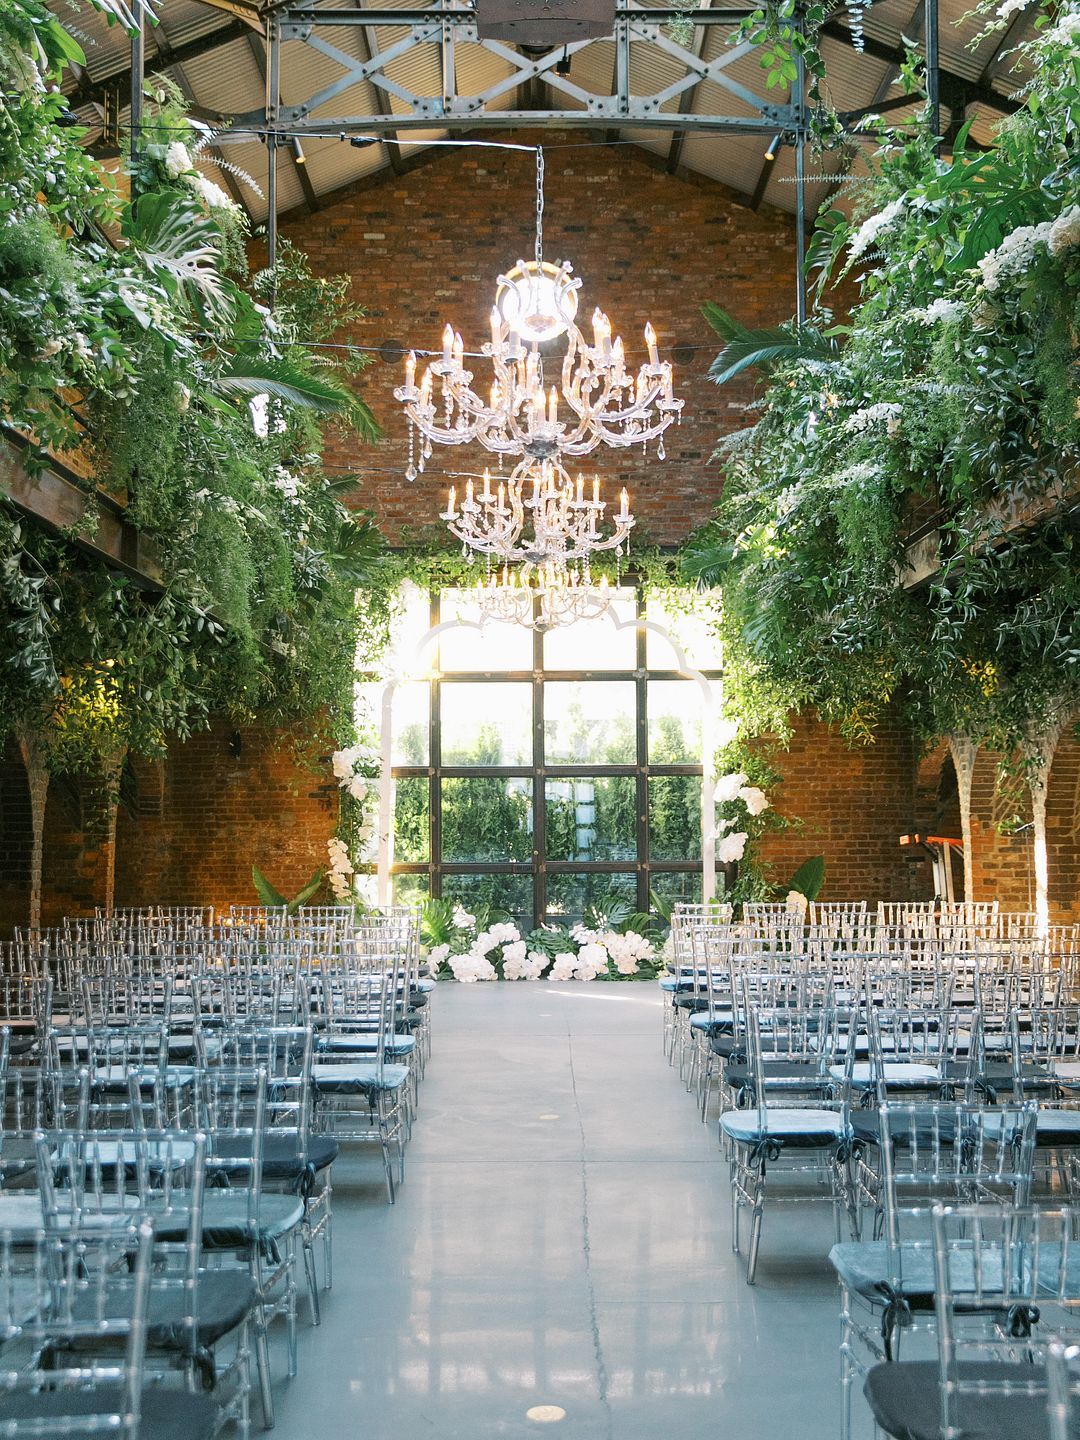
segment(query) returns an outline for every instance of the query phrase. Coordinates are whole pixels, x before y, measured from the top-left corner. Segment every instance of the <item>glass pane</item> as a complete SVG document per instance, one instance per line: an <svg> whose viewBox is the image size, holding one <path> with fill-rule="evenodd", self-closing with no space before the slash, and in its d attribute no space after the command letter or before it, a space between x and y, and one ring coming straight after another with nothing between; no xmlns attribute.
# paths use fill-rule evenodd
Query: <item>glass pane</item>
<svg viewBox="0 0 1080 1440"><path fill-rule="evenodd" d="M442 758L443 765L511 765L532 764L532 726L531 687L528 683L508 682L443 683L440 691Z"/></svg>
<svg viewBox="0 0 1080 1440"><path fill-rule="evenodd" d="M702 876L699 870L686 872L651 872L651 889L661 900L672 905L678 901L684 901L690 903L700 903L702 896Z"/></svg>
<svg viewBox="0 0 1080 1440"><path fill-rule="evenodd" d="M649 681L648 686L648 721L649 759L651 764L694 763L700 765L702 758L701 727L702 691L694 681Z"/></svg>
<svg viewBox="0 0 1080 1440"><path fill-rule="evenodd" d="M589 778L555 779L546 781L546 841L548 858L556 860L612 861L636 859L636 779L632 776L608 776Z"/></svg>
<svg viewBox="0 0 1080 1440"><path fill-rule="evenodd" d="M442 881L442 896L454 903L460 903L471 913L476 914L479 908L486 907L509 913L524 935L533 928L533 881L529 875L507 875L469 874L465 875L444 875Z"/></svg>
<svg viewBox="0 0 1080 1440"><path fill-rule="evenodd" d="M380 662L381 668L401 674L415 674L427 672L433 664L434 647L430 644L421 648L420 643L431 628L431 613L430 596L427 590L407 581L402 586L395 600L390 623L392 642L390 653Z"/></svg>
<svg viewBox="0 0 1080 1440"><path fill-rule="evenodd" d="M544 729L545 759L547 764L628 764L634 762L636 755L635 730L635 686L628 681L567 682L545 682L544 693Z"/></svg>
<svg viewBox="0 0 1080 1440"><path fill-rule="evenodd" d="M391 877L393 904L421 904L430 897L430 882L427 874L404 874Z"/></svg>
<svg viewBox="0 0 1080 1440"><path fill-rule="evenodd" d="M636 908L636 878L634 874L586 873L582 874L549 874L547 880L547 919L552 923L572 925L582 920L586 906L594 906L603 909L606 897L616 897Z"/></svg>
<svg viewBox="0 0 1080 1440"><path fill-rule="evenodd" d="M632 590L622 589L613 592L614 598L607 613L595 620L579 621L549 631L544 638L544 664L547 669L584 671L601 670L632 670L636 668L636 598ZM616 628L616 620L627 628Z"/></svg>
<svg viewBox="0 0 1080 1440"><path fill-rule="evenodd" d="M393 861L400 863L423 863L429 859L429 783L427 777L407 777L395 779Z"/></svg>
<svg viewBox="0 0 1080 1440"><path fill-rule="evenodd" d="M532 858L532 781L478 776L442 779L442 858L443 862L528 861Z"/></svg>
<svg viewBox="0 0 1080 1440"><path fill-rule="evenodd" d="M441 595L440 619L443 623L454 620L469 622L461 627L443 631L439 638L440 667L443 672L462 671L482 671L529 670L533 669L532 632L524 626L506 623L488 622L480 630L472 627L481 619L478 607L468 591L444 591Z"/></svg>
<svg viewBox="0 0 1080 1440"><path fill-rule="evenodd" d="M675 641L681 646L688 664L692 667L704 670L719 669L721 664L719 640L713 627L713 620L719 616L719 598L712 594L700 595L692 591L677 590L668 595L650 595L646 602L646 619L664 627ZM652 631L647 631L647 662L650 669L679 669L678 661L670 641Z"/></svg>
<svg viewBox="0 0 1080 1440"><path fill-rule="evenodd" d="M392 697L392 764L396 766L416 766L429 764L429 685L425 682L406 682L397 686Z"/></svg>
<svg viewBox="0 0 1080 1440"><path fill-rule="evenodd" d="M699 776L651 776L648 785L649 806L649 855L651 860L688 860L701 858L700 814L702 782Z"/></svg>

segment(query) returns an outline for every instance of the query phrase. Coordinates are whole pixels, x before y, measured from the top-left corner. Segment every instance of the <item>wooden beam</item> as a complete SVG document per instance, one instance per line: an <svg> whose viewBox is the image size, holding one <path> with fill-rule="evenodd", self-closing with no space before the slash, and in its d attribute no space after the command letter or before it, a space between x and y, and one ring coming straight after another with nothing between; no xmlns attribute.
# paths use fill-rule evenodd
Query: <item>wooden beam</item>
<svg viewBox="0 0 1080 1440"><path fill-rule="evenodd" d="M681 156L686 137L686 131L675 130L672 135L665 167L666 171L669 175L675 174L681 161ZM690 90L684 113L694 113L702 82L698 80ZM702 27L700 37L694 51L699 60L703 58L708 41L709 31L707 27ZM702 8L708 9L712 7L712 0L708 0Z"/></svg>
<svg viewBox="0 0 1080 1440"><path fill-rule="evenodd" d="M988 502L981 510L982 532L972 543L972 550L981 543L992 551L999 550L1020 535L1060 515L1071 515L1074 526L1080 518L1080 474L1075 472L1053 482L1041 494ZM923 529L906 543L898 572L899 585L906 591L918 590L939 574L941 569L941 531L937 528Z"/></svg>
<svg viewBox="0 0 1080 1440"><path fill-rule="evenodd" d="M397 177L406 174L406 159L397 141L398 137L396 132L390 131L384 138L383 148L391 169ZM377 27L372 26L363 26L362 31L368 54L368 59L374 61L380 50Z"/></svg>
<svg viewBox="0 0 1080 1440"><path fill-rule="evenodd" d="M163 590L164 576L155 544L126 520L122 507L101 492L89 491L64 474L59 461L35 477L28 474L24 462L25 441L7 431L0 440L0 489L19 512L73 543L88 554L123 572L144 589ZM85 530L72 539L72 531Z"/></svg>
<svg viewBox="0 0 1080 1440"><path fill-rule="evenodd" d="M759 209L765 194L775 164L776 156L779 146L775 152L767 153L763 160L762 166L750 198L750 208L755 211Z"/></svg>

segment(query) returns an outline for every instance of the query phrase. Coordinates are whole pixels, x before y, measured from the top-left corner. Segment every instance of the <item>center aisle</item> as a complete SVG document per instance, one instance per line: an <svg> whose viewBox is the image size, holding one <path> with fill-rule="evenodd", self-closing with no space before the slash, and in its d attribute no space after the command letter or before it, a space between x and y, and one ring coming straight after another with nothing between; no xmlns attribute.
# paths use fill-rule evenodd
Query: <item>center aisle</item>
<svg viewBox="0 0 1080 1440"><path fill-rule="evenodd" d="M827 1206L778 1206L767 1212L758 1285L751 1291L730 1248L729 1187L713 1124L706 1129L661 1052L659 994L651 984L505 984L441 986L435 998L434 1048L398 1204L385 1206L379 1164L369 1155L335 1165L335 1288L326 1298L321 1330L302 1326L299 1376L279 1390L277 1434L284 1440L459 1440L546 1434L571 1440L675 1440L735 1436L824 1440L839 1433L838 1295L825 1259L833 1235ZM558 1406L567 1413L559 1423L539 1424L525 1415L535 1406Z"/></svg>

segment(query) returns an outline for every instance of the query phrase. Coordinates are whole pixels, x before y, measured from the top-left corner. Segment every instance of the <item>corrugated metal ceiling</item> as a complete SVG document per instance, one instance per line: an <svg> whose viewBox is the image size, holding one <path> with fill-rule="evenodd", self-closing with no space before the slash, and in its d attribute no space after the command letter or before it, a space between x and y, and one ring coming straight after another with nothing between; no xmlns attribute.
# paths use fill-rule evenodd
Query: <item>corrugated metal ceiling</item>
<svg viewBox="0 0 1080 1440"><path fill-rule="evenodd" d="M235 33L237 17L220 6L193 0L159 0L160 27L148 29L148 69L153 70L155 55L195 45L198 51L169 72L206 112L229 114L261 109L265 95L257 33L213 47L215 32ZM679 163L745 194L790 211L795 205L791 152L782 150L773 166L764 165L765 144L760 137L692 133L686 136L678 153ZM983 22L968 14L968 0L939 0L941 66L959 78L1010 95L1019 84L1008 57L997 59L1000 33L974 44ZM896 94L896 69L879 54L859 53L841 39L824 39L828 97L839 110L856 110ZM390 144L358 148L331 137L313 137L304 140L307 179L319 200L343 185L390 167ZM88 55L86 84L123 75L129 64L129 42L118 26L108 27L85 0L53 0L58 13L78 34ZM285 104L302 104L343 73L339 62L300 41L282 45L282 97ZM864 27L868 42L895 48L921 28L922 9L911 0L879 0L865 14ZM477 96L514 73L508 60L471 43L456 46L455 65L458 94ZM363 80L311 112L314 120L408 111L401 97ZM655 95L680 78L681 64L656 44L635 40L630 49L631 92ZM416 94L441 94L441 56L437 44L422 44L387 65L388 77ZM602 96L613 92L615 44L604 40L573 53L568 78L583 91ZM664 102L664 110L749 116L753 108L721 84L705 81ZM406 27L321 27L315 33L360 62L408 33ZM266 150L258 141L224 142L223 154L264 186ZM282 211L307 202L295 157L285 150L279 157L279 201ZM724 72L739 86L764 96L764 78L756 55L736 58ZM690 46L710 61L729 48L732 31L727 27L698 27ZM620 134L659 155L668 154L671 132L622 126ZM580 110L583 102L547 84L531 102L547 109ZM972 105L974 139L987 144L1000 117L984 105ZM410 155L445 129L403 132L401 154ZM529 99L524 86L500 93L491 108L516 109ZM241 183L241 192L256 221L265 218L266 200ZM811 163L828 176L844 168L840 156L829 154ZM366 0L370 8L423 8L414 0ZM829 191L828 181L811 186L811 210ZM78 114L92 126L98 112L80 105ZM322 10L346 5L349 0L331 0ZM834 12L833 21L845 21L843 9ZM208 156L206 172L218 177Z"/></svg>

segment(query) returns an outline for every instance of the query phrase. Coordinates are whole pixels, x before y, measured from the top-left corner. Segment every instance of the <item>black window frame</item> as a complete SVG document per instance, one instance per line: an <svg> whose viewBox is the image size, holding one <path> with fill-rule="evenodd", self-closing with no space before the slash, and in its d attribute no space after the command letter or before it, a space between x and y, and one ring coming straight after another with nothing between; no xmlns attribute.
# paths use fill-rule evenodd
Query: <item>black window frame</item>
<svg viewBox="0 0 1080 1440"><path fill-rule="evenodd" d="M635 665L633 670L557 670L544 668L542 631L532 629L532 668L528 670L483 670L442 672L438 647L433 655L429 685L429 748L427 765L394 765L392 779L425 778L428 782L429 859L425 862L394 862L390 868L391 886L398 875L426 876L432 898L441 897L445 877L476 874L532 877L533 925L560 918L547 914L548 876L561 874L634 875L637 911L649 911L654 875L702 873L703 860L653 860L649 854L649 780L669 776L703 776L702 763L651 763L649 758L648 683L669 680L694 684L680 669L649 669L647 656L646 601L641 584L626 576L618 588L635 592ZM461 777L523 778L532 781L533 856L529 862L444 861L441 853L442 780ZM635 760L626 764L546 765L544 755L544 688L546 681L633 681L635 688ZM546 781L550 779L625 776L636 779L635 861L551 861L546 854ZM503 766L442 766L441 698L444 686L495 681L527 683L531 686L532 752L530 764ZM441 624L441 592L430 591L430 627ZM720 669L702 669L698 673L711 682L721 680ZM373 873L377 866L359 866L361 872Z"/></svg>

